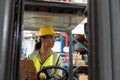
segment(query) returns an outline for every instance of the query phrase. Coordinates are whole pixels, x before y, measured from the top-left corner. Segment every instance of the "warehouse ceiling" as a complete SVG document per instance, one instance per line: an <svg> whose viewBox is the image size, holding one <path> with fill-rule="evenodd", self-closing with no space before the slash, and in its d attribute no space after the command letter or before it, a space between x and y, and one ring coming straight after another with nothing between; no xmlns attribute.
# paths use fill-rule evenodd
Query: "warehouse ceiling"
<svg viewBox="0 0 120 80"><path fill-rule="evenodd" d="M53 26L55 30L60 31L66 31L74 29L79 23L85 19L86 15L86 4L80 3L70 3L56 2L40 1L27 1L29 0L25 1L25 8L23 22L23 29L26 30L32 30L36 31L41 27L39 26L45 25L49 25Z"/></svg>

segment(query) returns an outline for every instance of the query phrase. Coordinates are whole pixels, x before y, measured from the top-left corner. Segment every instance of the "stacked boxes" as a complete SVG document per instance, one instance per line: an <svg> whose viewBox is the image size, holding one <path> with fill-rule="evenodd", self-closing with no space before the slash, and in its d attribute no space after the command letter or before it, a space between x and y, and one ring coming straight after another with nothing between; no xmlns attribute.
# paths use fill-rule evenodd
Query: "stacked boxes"
<svg viewBox="0 0 120 80"><path fill-rule="evenodd" d="M82 55L78 53L77 52L76 50L74 53L73 51L73 66L84 65L85 65L85 61L82 59Z"/></svg>

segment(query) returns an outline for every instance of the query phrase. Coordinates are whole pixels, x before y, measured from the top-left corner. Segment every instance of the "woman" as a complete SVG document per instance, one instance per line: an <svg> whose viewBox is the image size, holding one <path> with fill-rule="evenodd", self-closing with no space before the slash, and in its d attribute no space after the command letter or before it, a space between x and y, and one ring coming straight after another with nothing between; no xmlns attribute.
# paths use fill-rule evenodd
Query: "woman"
<svg viewBox="0 0 120 80"><path fill-rule="evenodd" d="M50 26L46 25L47 26L42 26L40 29L38 34L40 39L39 40L39 41L36 45L36 49L29 57L29 59L33 60L35 67L37 72L41 70L43 67L55 65L61 66L62 63L60 62L62 62L60 58L60 54L56 53L55 53L50 49L54 46L55 38L55 33L54 29ZM40 75L41 80L42 79L45 79L45 75L43 74L44 75ZM61 75L61 72L56 72L60 74L58 75Z"/></svg>

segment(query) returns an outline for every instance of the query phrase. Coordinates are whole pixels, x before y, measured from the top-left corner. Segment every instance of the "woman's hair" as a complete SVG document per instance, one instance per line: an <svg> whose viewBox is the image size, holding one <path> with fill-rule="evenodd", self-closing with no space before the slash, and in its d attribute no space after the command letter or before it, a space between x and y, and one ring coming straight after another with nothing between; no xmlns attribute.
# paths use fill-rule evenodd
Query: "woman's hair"
<svg viewBox="0 0 120 80"><path fill-rule="evenodd" d="M33 50L37 50L41 48L41 43L42 45L41 40L40 38L39 40L35 41L35 49Z"/></svg>

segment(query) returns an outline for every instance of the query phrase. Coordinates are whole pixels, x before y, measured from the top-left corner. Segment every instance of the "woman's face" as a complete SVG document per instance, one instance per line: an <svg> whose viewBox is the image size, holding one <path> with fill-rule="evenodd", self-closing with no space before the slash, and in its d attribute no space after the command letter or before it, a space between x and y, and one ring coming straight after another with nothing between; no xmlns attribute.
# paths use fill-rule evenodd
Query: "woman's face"
<svg viewBox="0 0 120 80"><path fill-rule="evenodd" d="M49 48L52 48L54 46L55 38L56 37L52 36L48 35L50 36L46 36L43 38L43 42L41 43L45 44L43 45Z"/></svg>

